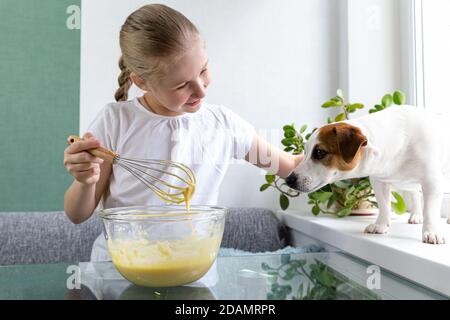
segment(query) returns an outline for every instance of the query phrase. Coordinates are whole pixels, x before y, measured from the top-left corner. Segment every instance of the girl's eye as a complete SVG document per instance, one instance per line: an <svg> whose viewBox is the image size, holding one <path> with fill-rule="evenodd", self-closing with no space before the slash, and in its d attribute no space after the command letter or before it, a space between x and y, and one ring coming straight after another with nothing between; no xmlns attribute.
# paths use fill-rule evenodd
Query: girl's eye
<svg viewBox="0 0 450 320"><path fill-rule="evenodd" d="M180 90L184 88L188 85L188 82L185 82L185 83L175 88L175 90ZM202 75L208 71L208 68L206 68L202 70L200 74L201 75Z"/></svg>
<svg viewBox="0 0 450 320"><path fill-rule="evenodd" d="M187 83L184 83L184 84L177 87L176 90L178 90L182 89L187 86Z"/></svg>
<svg viewBox="0 0 450 320"><path fill-rule="evenodd" d="M329 153L324 150L319 148L315 148L312 155L313 159L320 160L324 158L324 157Z"/></svg>

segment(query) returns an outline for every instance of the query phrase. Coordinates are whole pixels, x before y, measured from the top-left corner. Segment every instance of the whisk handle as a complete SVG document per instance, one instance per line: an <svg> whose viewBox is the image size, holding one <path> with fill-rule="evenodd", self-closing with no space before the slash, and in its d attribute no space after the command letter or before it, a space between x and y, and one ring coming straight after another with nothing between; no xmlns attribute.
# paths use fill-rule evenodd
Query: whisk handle
<svg viewBox="0 0 450 320"><path fill-rule="evenodd" d="M102 159L110 163L113 163L114 159L118 156L118 154L108 149L101 147L100 147L88 150L87 151L94 156ZM72 135L67 138L67 143L70 145L78 141L82 141L83 139L78 136Z"/></svg>

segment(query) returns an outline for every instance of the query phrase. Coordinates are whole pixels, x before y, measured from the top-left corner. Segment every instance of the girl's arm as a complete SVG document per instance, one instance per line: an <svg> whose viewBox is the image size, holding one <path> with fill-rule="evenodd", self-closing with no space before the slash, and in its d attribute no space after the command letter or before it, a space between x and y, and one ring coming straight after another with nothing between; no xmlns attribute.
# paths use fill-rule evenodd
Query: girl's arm
<svg viewBox="0 0 450 320"><path fill-rule="evenodd" d="M81 223L88 219L92 215L109 183L109 179L112 169L112 165L106 162L105 162L100 165L100 177L97 183L87 185L75 180L65 193L64 200L64 210L69 219L76 224Z"/></svg>
<svg viewBox="0 0 450 320"><path fill-rule="evenodd" d="M269 172L277 175L285 179L298 165L303 159L304 155L293 155L286 152L269 143L256 133L253 139L252 146L248 154L246 155L245 160L261 168L265 169Z"/></svg>
<svg viewBox="0 0 450 320"><path fill-rule="evenodd" d="M74 223L80 223L86 220L92 215L108 185L112 168L111 164L93 156L87 151L100 146L100 142L96 139L90 133L86 133L83 137L83 139L72 144L64 152L64 164L68 171L74 176L75 180L65 193L64 200L64 210L69 219Z"/></svg>

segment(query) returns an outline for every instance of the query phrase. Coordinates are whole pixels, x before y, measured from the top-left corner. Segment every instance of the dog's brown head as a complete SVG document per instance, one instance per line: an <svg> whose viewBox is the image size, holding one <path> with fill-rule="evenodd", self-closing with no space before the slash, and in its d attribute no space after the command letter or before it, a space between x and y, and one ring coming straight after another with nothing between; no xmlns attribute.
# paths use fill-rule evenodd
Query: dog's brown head
<svg viewBox="0 0 450 320"><path fill-rule="evenodd" d="M363 134L359 128L346 123L335 123L323 127L318 130L317 141L313 149L312 160L319 162L328 167L344 171L352 170L357 164L360 159L362 147L367 146L367 139ZM323 152L325 152L326 156L323 156Z"/></svg>
<svg viewBox="0 0 450 320"><path fill-rule="evenodd" d="M338 174L353 170L358 164L361 158L362 152L367 145L368 141L366 137L359 128L343 121L339 123L333 123L322 127L313 132L305 147L305 157L303 161L288 178L287 182L290 187L303 192L310 192L319 188L333 181L340 180L342 175Z"/></svg>

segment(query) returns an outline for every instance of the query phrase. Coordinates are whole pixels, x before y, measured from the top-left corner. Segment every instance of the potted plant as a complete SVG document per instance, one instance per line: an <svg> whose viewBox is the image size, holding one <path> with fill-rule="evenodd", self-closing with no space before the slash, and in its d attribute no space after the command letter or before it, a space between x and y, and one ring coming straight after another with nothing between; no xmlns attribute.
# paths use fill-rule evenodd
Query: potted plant
<svg viewBox="0 0 450 320"><path fill-rule="evenodd" d="M339 217L344 217L350 215L375 214L377 210L377 204L375 200L375 196L368 177L359 178L339 181L329 184L314 192L308 194L308 202L312 207L311 211L315 216L320 213L337 215ZM281 141L284 147L284 151L297 155L303 153L305 141L311 136L312 132L306 134L307 125L304 125L297 131L295 124L290 124L283 127L284 137ZM337 95L322 104L321 108L335 108L339 109L339 113L334 118L328 117L327 122L329 123L343 121L349 119L349 115L360 109L364 109L364 105L360 103L349 103L345 101L343 90L337 89ZM299 197L299 192L288 187L284 179L268 173L265 177L265 183L260 187L260 191L264 191L271 187L280 192L280 207L285 211L289 206L289 197ZM369 109L369 113L377 112L385 109L391 106L392 104L401 105L405 103L405 95L400 91L396 91L392 94L385 94L381 100L381 104L376 104L373 108ZM396 192L392 192L395 202L391 202L392 208L398 215L406 212L406 205L402 197Z"/></svg>

